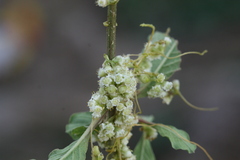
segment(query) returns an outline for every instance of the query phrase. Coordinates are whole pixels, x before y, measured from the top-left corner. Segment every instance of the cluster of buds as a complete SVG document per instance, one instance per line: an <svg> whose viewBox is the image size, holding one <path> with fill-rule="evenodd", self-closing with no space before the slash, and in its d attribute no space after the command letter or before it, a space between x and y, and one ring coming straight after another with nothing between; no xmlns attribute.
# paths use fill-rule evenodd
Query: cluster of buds
<svg viewBox="0 0 240 160"><path fill-rule="evenodd" d="M148 42L145 46L144 52L135 60L130 59L130 55L121 56L117 56L111 60L105 55L105 60L102 66L98 71L99 85L99 90L93 94L88 103L93 119L104 117L101 124L97 128L98 132L94 132L93 136L98 143L100 147L111 153L110 155L110 159L119 159L119 157L124 160L135 160L136 158L128 146L129 140L132 134L131 131L133 126L138 123L138 117L134 108L134 99L136 99L137 83L146 83L155 82L155 84L147 93L150 98L162 98L165 103L169 104L173 96L171 93L172 89L177 87L177 82L173 83L165 80L165 75L162 73L151 73L152 60L161 58L165 48L171 41L170 37L165 37L165 39L154 43ZM156 138L157 134L156 130L152 128L144 128L148 133L147 138L151 140ZM95 148L96 150L92 156L103 160L103 155ZM104 1L98 0L99 3ZM105 116L104 113L108 113Z"/></svg>
<svg viewBox="0 0 240 160"><path fill-rule="evenodd" d="M105 61L103 64L102 68L100 68L98 72L99 82L99 91L93 94L91 98L88 103L93 118L97 118L101 117L104 111L114 112L114 114L99 125L99 131L96 136L96 139L102 148L104 148L113 152L111 155L114 158L120 156L124 159L132 160L136 159L132 152L127 145L128 141L131 136L131 132L132 126L138 122L138 117L133 112L133 102L135 91L136 93L137 80L134 75L132 69L130 69L132 63L129 56L118 56L111 60L110 61L106 55L105 57ZM118 149L121 152L114 152L116 149L114 143L118 143Z"/></svg>

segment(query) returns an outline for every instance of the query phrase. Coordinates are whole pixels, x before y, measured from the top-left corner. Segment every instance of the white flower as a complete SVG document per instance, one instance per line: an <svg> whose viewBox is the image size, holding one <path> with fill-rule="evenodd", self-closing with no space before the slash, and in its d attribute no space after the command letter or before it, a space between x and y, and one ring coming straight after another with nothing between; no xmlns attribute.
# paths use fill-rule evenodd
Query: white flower
<svg viewBox="0 0 240 160"><path fill-rule="evenodd" d="M90 107L90 112L94 112L92 114L92 116L95 118L101 117L101 113L103 109L101 106L92 106L94 107Z"/></svg>
<svg viewBox="0 0 240 160"><path fill-rule="evenodd" d="M110 0L98 0L97 3L98 6L102 7L106 7L108 5L108 1Z"/></svg>
<svg viewBox="0 0 240 160"><path fill-rule="evenodd" d="M101 95L97 92L93 94L91 98L92 99L97 101L99 99Z"/></svg>
<svg viewBox="0 0 240 160"><path fill-rule="evenodd" d="M163 86L163 89L166 91L168 91L172 89L173 85L173 83L171 82L166 81Z"/></svg>
<svg viewBox="0 0 240 160"><path fill-rule="evenodd" d="M107 65L105 66L104 67L104 72L109 74L110 73L114 70L113 69L111 66Z"/></svg>
<svg viewBox="0 0 240 160"><path fill-rule="evenodd" d="M98 71L98 78L103 77L106 75L105 70L102 68L101 67Z"/></svg>
<svg viewBox="0 0 240 160"><path fill-rule="evenodd" d="M104 104L106 104L108 101L108 97L106 95L102 95L101 97L100 95L99 102L99 103Z"/></svg>
<svg viewBox="0 0 240 160"><path fill-rule="evenodd" d="M121 111L125 108L124 104L120 103L119 103L116 108L118 110L116 111Z"/></svg>
<svg viewBox="0 0 240 160"><path fill-rule="evenodd" d="M116 131L116 138L123 137L125 136L125 132L126 132L124 129L120 129Z"/></svg>
<svg viewBox="0 0 240 160"><path fill-rule="evenodd" d="M108 108L106 109L111 109L113 106L111 102L109 101L108 100L106 107Z"/></svg>
<svg viewBox="0 0 240 160"><path fill-rule="evenodd" d="M164 40L166 43L166 44L170 44L172 41L169 37L165 37Z"/></svg>
<svg viewBox="0 0 240 160"><path fill-rule="evenodd" d="M128 99L126 103L125 102L126 107L133 108L133 102L132 101Z"/></svg>
<svg viewBox="0 0 240 160"><path fill-rule="evenodd" d="M177 90L181 89L180 88L180 84L179 80L173 80L173 87Z"/></svg>
<svg viewBox="0 0 240 160"><path fill-rule="evenodd" d="M114 125L111 123L107 122L105 123L101 123L100 126L100 130L98 136L98 137L101 143L102 142L107 141L115 135L114 129L115 129Z"/></svg>
<svg viewBox="0 0 240 160"><path fill-rule="evenodd" d="M163 92L164 92L161 86L162 85L156 85L152 87L147 93L149 97L154 98L159 97L160 93Z"/></svg>
<svg viewBox="0 0 240 160"><path fill-rule="evenodd" d="M122 113L125 117L126 116L132 113L132 108L128 107L124 108L124 109Z"/></svg>
<svg viewBox="0 0 240 160"><path fill-rule="evenodd" d="M110 77L111 76L106 76L108 77L102 77L100 80L99 85L102 86L109 86L111 84L112 80Z"/></svg>
<svg viewBox="0 0 240 160"><path fill-rule="evenodd" d="M118 106L120 102L121 98L120 100L120 97L115 97L111 100L110 101L113 106Z"/></svg>
<svg viewBox="0 0 240 160"><path fill-rule="evenodd" d="M165 104L169 105L173 98L173 95L170 95L163 97L163 103L167 103Z"/></svg>
<svg viewBox="0 0 240 160"><path fill-rule="evenodd" d="M123 82L123 76L125 76L121 74L117 74L113 76L114 80L116 84L119 84Z"/></svg>
<svg viewBox="0 0 240 160"><path fill-rule="evenodd" d="M97 104L97 102L95 100L91 99L88 101L88 106L91 107L98 105Z"/></svg>

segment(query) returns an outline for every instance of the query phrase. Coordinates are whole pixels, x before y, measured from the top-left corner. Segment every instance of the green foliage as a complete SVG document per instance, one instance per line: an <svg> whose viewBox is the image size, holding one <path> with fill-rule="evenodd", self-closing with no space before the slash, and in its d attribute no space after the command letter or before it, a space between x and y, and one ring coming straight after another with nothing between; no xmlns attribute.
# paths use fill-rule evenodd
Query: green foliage
<svg viewBox="0 0 240 160"><path fill-rule="evenodd" d="M189 152L187 153L194 153L197 147L196 145L191 143L189 135L184 131L176 128L172 126L164 125L161 124L161 125L154 126L155 130L156 128L158 132L161 136L166 137L170 140L172 147L177 150L178 149L185 150Z"/></svg>
<svg viewBox="0 0 240 160"><path fill-rule="evenodd" d="M67 133L75 140L81 137L81 136L84 132L86 129L90 124L92 120L92 117L90 112L78 112L80 113L75 113L70 117L69 122L66 126L66 133Z"/></svg>
<svg viewBox="0 0 240 160"><path fill-rule="evenodd" d="M166 47L164 53L165 56L160 59L156 59L152 61L152 65L151 72L156 73L163 73L165 76L167 81L173 74L175 72L179 70L180 70L180 65L181 59L180 57L171 59L166 58L169 57L173 57L178 56L182 53L177 49L178 41L173 38L171 38L172 42L168 45ZM143 97L147 97L147 93L155 84L155 82L151 82L146 84L141 84L140 87L138 96L139 98ZM153 43L164 39L165 36L166 38L166 34L161 32L155 32L153 36L152 41Z"/></svg>
<svg viewBox="0 0 240 160"><path fill-rule="evenodd" d="M150 142L150 140L146 139L144 135L143 133L143 135L137 144L135 148L133 153L134 153L135 156L136 154L136 159L139 160L155 160L155 156L152 149Z"/></svg>
<svg viewBox="0 0 240 160"><path fill-rule="evenodd" d="M90 135L87 136L82 138L76 141L75 141L68 146L63 149L56 149L52 151L49 155L49 156L48 160L85 160L86 158L86 154L88 147L89 139Z"/></svg>

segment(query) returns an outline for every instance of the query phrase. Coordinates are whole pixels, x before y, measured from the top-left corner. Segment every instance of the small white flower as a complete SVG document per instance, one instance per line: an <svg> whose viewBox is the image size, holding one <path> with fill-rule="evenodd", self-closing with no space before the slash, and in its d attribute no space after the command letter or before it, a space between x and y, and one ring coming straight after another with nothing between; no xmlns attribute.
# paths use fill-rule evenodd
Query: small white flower
<svg viewBox="0 0 240 160"><path fill-rule="evenodd" d="M108 5L108 1L110 0L98 0L97 3L98 6L102 7L106 7Z"/></svg>
<svg viewBox="0 0 240 160"><path fill-rule="evenodd" d="M115 129L114 125L111 123L107 122L105 123L101 123L100 126L100 130L98 136L99 140L102 142L107 141L115 135L114 129Z"/></svg>
<svg viewBox="0 0 240 160"><path fill-rule="evenodd" d="M126 103L125 102L126 107L133 108L133 102L132 101L128 99Z"/></svg>
<svg viewBox="0 0 240 160"><path fill-rule="evenodd" d="M119 97L115 97L111 100L110 101L113 106L118 106L120 102L121 98Z"/></svg>
<svg viewBox="0 0 240 160"><path fill-rule="evenodd" d="M132 110L132 108L128 107L124 108L124 109L122 113L125 117L126 116L130 114L131 114Z"/></svg>
<svg viewBox="0 0 240 160"><path fill-rule="evenodd" d="M160 93L163 92L164 92L161 86L162 85L156 85L152 87L147 93L150 98L154 98L159 97Z"/></svg>
<svg viewBox="0 0 240 160"><path fill-rule="evenodd" d="M95 107L90 107L90 112L93 112L92 115L95 119L96 118L101 117L101 113L103 109L101 106L93 106Z"/></svg>
<svg viewBox="0 0 240 160"><path fill-rule="evenodd" d="M123 82L123 75L121 74L117 74L113 77L116 84L119 84Z"/></svg>
<svg viewBox="0 0 240 160"><path fill-rule="evenodd" d="M166 81L164 84L163 89L166 91L168 91L172 89L173 85L173 83L171 82Z"/></svg>
<svg viewBox="0 0 240 160"><path fill-rule="evenodd" d="M109 101L108 100L106 107L108 108L106 109L111 109L113 106L111 102Z"/></svg>
<svg viewBox="0 0 240 160"><path fill-rule="evenodd" d="M110 73L114 70L113 69L111 66L107 65L104 67L104 72L109 74Z"/></svg>
<svg viewBox="0 0 240 160"><path fill-rule="evenodd" d="M101 78L99 83L101 87L102 86L109 86L111 84L112 80L108 75L107 77L103 77Z"/></svg>
<svg viewBox="0 0 240 160"><path fill-rule="evenodd" d="M99 102L99 103L104 104L106 104L108 101L108 97L106 95L102 95L101 97L100 95Z"/></svg>
<svg viewBox="0 0 240 160"><path fill-rule="evenodd" d="M119 103L116 108L118 110L116 111L121 111L125 108L124 104L120 103Z"/></svg>
<svg viewBox="0 0 240 160"><path fill-rule="evenodd" d="M92 99L97 101L99 99L101 95L97 92L93 94L91 98Z"/></svg>
<svg viewBox="0 0 240 160"><path fill-rule="evenodd" d="M98 78L103 77L106 75L106 74L103 68L100 68L98 71Z"/></svg>
<svg viewBox="0 0 240 160"><path fill-rule="evenodd" d="M173 80L173 87L177 90L181 89L180 88L180 84L179 80Z"/></svg>
<svg viewBox="0 0 240 160"><path fill-rule="evenodd" d="M126 146L129 142L129 141L126 137L121 140L121 144Z"/></svg>
<svg viewBox="0 0 240 160"><path fill-rule="evenodd" d="M167 103L165 104L169 105L173 98L173 95L167 95L169 96L165 96L163 99L163 103Z"/></svg>
<svg viewBox="0 0 240 160"><path fill-rule="evenodd" d="M95 100L91 99L88 101L88 106L91 107L98 105L97 104Z"/></svg>
<svg viewBox="0 0 240 160"><path fill-rule="evenodd" d="M123 129L119 129L116 133L116 138L123 137L125 136L125 130Z"/></svg>
<svg viewBox="0 0 240 160"><path fill-rule="evenodd" d="M170 44L172 41L169 37L165 37L164 40L166 43L166 44Z"/></svg>

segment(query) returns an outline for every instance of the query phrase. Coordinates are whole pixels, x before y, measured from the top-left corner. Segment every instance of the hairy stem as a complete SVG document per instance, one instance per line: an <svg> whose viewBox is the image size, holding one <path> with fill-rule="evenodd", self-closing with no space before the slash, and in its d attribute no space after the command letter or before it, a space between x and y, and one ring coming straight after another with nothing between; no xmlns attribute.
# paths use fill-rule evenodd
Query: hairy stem
<svg viewBox="0 0 240 160"><path fill-rule="evenodd" d="M114 3L108 6L108 12L107 29L107 55L108 55L110 60L114 58L115 57L116 41L116 30L117 22L116 24L117 8L117 3L118 2Z"/></svg>

